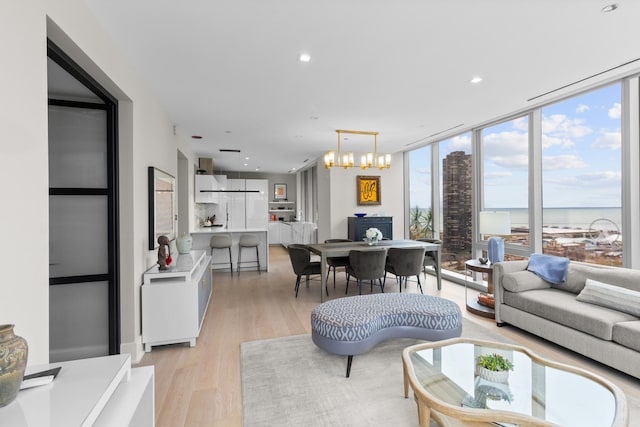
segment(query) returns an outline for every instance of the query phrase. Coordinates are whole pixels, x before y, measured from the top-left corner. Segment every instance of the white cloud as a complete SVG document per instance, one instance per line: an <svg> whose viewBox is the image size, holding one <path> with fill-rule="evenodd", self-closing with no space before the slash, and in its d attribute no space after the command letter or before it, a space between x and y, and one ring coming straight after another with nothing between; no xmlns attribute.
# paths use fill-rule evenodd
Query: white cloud
<svg viewBox="0 0 640 427"><path fill-rule="evenodd" d="M510 169L517 168L522 169L522 168L526 169L528 166L528 155L511 155L513 156L506 157L500 156L492 157L491 160L495 165L506 168Z"/></svg>
<svg viewBox="0 0 640 427"><path fill-rule="evenodd" d="M561 113L549 116L543 116L542 121L542 128L543 134L547 134L551 136L566 139L583 137L592 133L594 131L589 127L583 124L586 122L582 119L571 119Z"/></svg>
<svg viewBox="0 0 640 427"><path fill-rule="evenodd" d="M430 177L430 170L429 168L421 167L416 167L414 170L415 173L425 175L429 175Z"/></svg>
<svg viewBox="0 0 640 427"><path fill-rule="evenodd" d="M576 113L581 114L579 113L583 113L589 110L590 108L589 106L584 104L580 104L576 109Z"/></svg>
<svg viewBox="0 0 640 427"><path fill-rule="evenodd" d="M566 176L555 178L549 178L545 179L545 183L549 183L569 187L574 187L582 189L588 188L592 191L601 188L620 188L621 182L621 175L619 172L607 171L571 176Z"/></svg>
<svg viewBox="0 0 640 427"><path fill-rule="evenodd" d="M489 172L484 174L484 179L493 179L510 177L514 174L508 171L503 171L505 172Z"/></svg>
<svg viewBox="0 0 640 427"><path fill-rule="evenodd" d="M554 170L571 169L575 169L584 168L588 166L587 164L575 155L561 155L557 156L549 156L543 157L542 162L543 170Z"/></svg>
<svg viewBox="0 0 640 427"><path fill-rule="evenodd" d="M619 103L614 103L613 107L610 108L608 112L608 116L611 120L612 119L616 120L621 118L621 104Z"/></svg>
<svg viewBox="0 0 640 427"><path fill-rule="evenodd" d="M528 132L528 118L526 115L525 117L521 117L512 121L513 125L514 129L515 129Z"/></svg>
<svg viewBox="0 0 640 427"><path fill-rule="evenodd" d="M451 151L463 151L467 153L471 153L471 139L470 135L464 134L466 135L456 136L451 139L451 143L450 145Z"/></svg>
<svg viewBox="0 0 640 427"><path fill-rule="evenodd" d="M566 149L573 148L576 144L570 139L563 138L557 137L553 137L546 134L542 134L542 148L544 149L549 148L556 145Z"/></svg>
<svg viewBox="0 0 640 427"><path fill-rule="evenodd" d="M621 145L621 134L620 130L614 131L609 131L601 130L600 135L592 145L592 148L606 149L615 150L620 149Z"/></svg>

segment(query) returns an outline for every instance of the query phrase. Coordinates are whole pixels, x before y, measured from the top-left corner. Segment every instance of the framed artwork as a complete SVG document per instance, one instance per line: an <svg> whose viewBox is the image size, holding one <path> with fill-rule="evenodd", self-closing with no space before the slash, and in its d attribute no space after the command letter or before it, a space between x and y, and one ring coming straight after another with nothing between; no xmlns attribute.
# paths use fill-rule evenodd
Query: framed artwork
<svg viewBox="0 0 640 427"><path fill-rule="evenodd" d="M380 176L357 176L357 205L381 205L381 197Z"/></svg>
<svg viewBox="0 0 640 427"><path fill-rule="evenodd" d="M287 200L287 185L285 184L274 184L274 200Z"/></svg>
<svg viewBox="0 0 640 427"><path fill-rule="evenodd" d="M176 230L175 219L175 178L172 176L154 167L148 167L148 201L149 223L149 250L153 250L159 246L157 242L158 236L165 235L172 241L175 237Z"/></svg>

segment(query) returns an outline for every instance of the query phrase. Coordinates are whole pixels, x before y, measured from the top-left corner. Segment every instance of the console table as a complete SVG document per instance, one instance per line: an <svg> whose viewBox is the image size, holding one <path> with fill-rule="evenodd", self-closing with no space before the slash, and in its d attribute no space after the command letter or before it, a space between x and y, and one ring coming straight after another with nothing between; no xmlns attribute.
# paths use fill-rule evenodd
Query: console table
<svg viewBox="0 0 640 427"><path fill-rule="evenodd" d="M366 216L364 217L348 217L348 238L353 241L362 241L364 237L365 233L368 228L376 228L380 230L384 238L393 239L393 226L392 217L388 216Z"/></svg>
<svg viewBox="0 0 640 427"><path fill-rule="evenodd" d="M212 291L212 278L210 268L211 257L203 250L195 250L188 254L181 254L176 257L174 264L169 270L159 271L158 266L154 266L145 273L142 288L142 338L145 351L150 352L153 345L159 345L183 342L189 342L190 346L194 346L203 321Z"/></svg>
<svg viewBox="0 0 640 427"><path fill-rule="evenodd" d="M56 367L62 367L57 377L49 384L20 391L15 401L0 410L0 425L14 427L125 426L153 427L155 423L154 394L154 366L131 368L130 356L126 354L110 356L85 359L28 367L26 373L38 372Z"/></svg>

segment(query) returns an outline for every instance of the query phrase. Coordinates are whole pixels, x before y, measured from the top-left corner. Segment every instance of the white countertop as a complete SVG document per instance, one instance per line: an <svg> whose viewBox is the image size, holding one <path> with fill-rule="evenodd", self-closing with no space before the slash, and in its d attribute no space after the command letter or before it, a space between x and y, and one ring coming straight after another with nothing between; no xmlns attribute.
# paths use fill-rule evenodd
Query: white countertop
<svg viewBox="0 0 640 427"><path fill-rule="evenodd" d="M224 226L220 227L198 227L191 232L191 234L204 234L221 233L219 232L228 233L240 233L263 232L267 232L267 228L260 228L238 229L228 229Z"/></svg>

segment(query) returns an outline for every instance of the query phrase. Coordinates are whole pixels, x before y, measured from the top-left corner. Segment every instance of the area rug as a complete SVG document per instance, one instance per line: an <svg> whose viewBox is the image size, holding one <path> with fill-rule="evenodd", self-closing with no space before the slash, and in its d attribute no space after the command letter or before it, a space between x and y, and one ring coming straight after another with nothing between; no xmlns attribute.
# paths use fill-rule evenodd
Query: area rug
<svg viewBox="0 0 640 427"><path fill-rule="evenodd" d="M416 406L412 397L405 399L403 395L403 380L401 354L403 349L420 341L409 339L394 339L381 343L368 353L354 357L350 378L345 378L346 357L328 354L314 345L309 334L241 343L241 367L243 406L243 422L245 427L284 426L324 427L329 426L418 426ZM463 337L507 342L511 341L467 319L463 319ZM634 423L640 420L640 402L627 395L630 415L629 425L640 425Z"/></svg>

